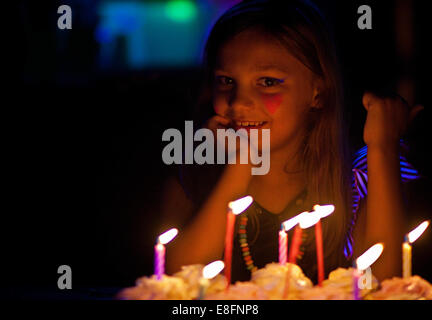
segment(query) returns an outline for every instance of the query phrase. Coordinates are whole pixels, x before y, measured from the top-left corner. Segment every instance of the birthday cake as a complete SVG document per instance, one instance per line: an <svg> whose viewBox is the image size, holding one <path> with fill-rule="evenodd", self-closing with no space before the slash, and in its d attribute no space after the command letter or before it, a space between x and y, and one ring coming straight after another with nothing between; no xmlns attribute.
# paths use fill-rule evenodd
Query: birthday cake
<svg viewBox="0 0 432 320"><path fill-rule="evenodd" d="M365 298L369 300L432 300L432 285L428 282L420 277L416 275L407 278L403 278L395 277L391 279L384 280L380 285L380 289L369 294Z"/></svg>
<svg viewBox="0 0 432 320"><path fill-rule="evenodd" d="M270 263L263 268L253 272L251 280L246 282L237 282L227 287L225 278L221 273L210 280L203 296L199 297L200 287L200 282L203 266L198 264L194 265L183 266L181 270L171 276L165 275L158 281L154 275L150 277L142 277L137 280L134 287L123 289L118 293L117 298L123 300L195 300L199 299L212 300L346 300L353 300L353 268L338 268L330 273L328 279L324 280L321 286L314 286L311 280L306 277L298 265L292 264L281 265L277 263ZM385 280L380 283L372 274L370 284L359 290L359 299L372 300L432 300L432 284L418 276L414 276L407 278L394 278Z"/></svg>
<svg viewBox="0 0 432 320"><path fill-rule="evenodd" d="M338 268L330 273L328 279L324 280L322 286L315 286L309 290L305 290L300 294L299 298L303 300L348 300L353 299L354 294L353 291L353 282L355 269L351 268ZM371 274L371 281L370 285L366 285L359 289L359 298L363 298L373 291L377 289L379 285L378 280Z"/></svg>

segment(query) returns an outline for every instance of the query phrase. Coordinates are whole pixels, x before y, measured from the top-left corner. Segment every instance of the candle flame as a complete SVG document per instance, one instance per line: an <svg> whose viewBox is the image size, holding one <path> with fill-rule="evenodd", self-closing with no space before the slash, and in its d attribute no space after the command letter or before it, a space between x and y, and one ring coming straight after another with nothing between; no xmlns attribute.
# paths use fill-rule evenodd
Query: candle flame
<svg viewBox="0 0 432 320"><path fill-rule="evenodd" d="M224 267L224 262L220 260L218 260L211 263L210 263L204 267L202 272L203 276L203 278L207 279L211 279L213 278L221 272Z"/></svg>
<svg viewBox="0 0 432 320"><path fill-rule="evenodd" d="M365 270L377 260L383 251L384 247L383 243L379 243L374 245L365 252L359 257L356 260L357 269L361 271Z"/></svg>
<svg viewBox="0 0 432 320"><path fill-rule="evenodd" d="M412 243L418 239L423 233L429 225L430 221L425 221L420 224L420 225L410 232L409 232L407 236L409 243Z"/></svg>
<svg viewBox="0 0 432 320"><path fill-rule="evenodd" d="M302 229L306 229L316 224L320 219L320 214L316 214L316 212L303 212L299 218L299 224Z"/></svg>
<svg viewBox="0 0 432 320"><path fill-rule="evenodd" d="M313 210L319 213L320 214L320 218L323 218L328 216L333 213L335 209L334 205L318 205L318 204L313 206Z"/></svg>
<svg viewBox="0 0 432 320"><path fill-rule="evenodd" d="M251 196L247 196L237 200L229 202L228 206L231 210L233 214L237 215L241 213L248 208L253 201L253 199Z"/></svg>
<svg viewBox="0 0 432 320"><path fill-rule="evenodd" d="M283 222L282 224L283 228L285 231L289 231L291 229L296 225L297 225L299 221L299 217L304 213L301 213L296 216Z"/></svg>
<svg viewBox="0 0 432 320"><path fill-rule="evenodd" d="M178 229L174 228L171 229L165 232L158 237L158 243L165 245L166 244L170 242L178 233Z"/></svg>

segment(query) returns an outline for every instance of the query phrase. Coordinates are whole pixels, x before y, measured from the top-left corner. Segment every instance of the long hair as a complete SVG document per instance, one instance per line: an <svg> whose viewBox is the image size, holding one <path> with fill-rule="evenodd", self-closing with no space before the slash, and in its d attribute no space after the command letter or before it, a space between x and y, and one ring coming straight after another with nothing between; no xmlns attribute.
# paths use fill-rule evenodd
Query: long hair
<svg viewBox="0 0 432 320"><path fill-rule="evenodd" d="M320 108L311 108L307 125L307 132L299 152L306 178L307 197L306 202L312 211L313 204L334 204L336 209L334 213L323 220L323 228L326 262L333 267L344 263L343 248L347 240L348 225L351 218L351 200L350 159L344 115L343 87L334 44L329 28L319 10L307 0L286 0L282 1L270 0L254 0L244 1L236 5L219 18L209 36L205 47L203 63L204 79L202 93L198 100L198 111L203 118L211 117L211 92L212 74L219 50L224 43L237 34L249 28L257 28L279 40L287 50L323 81L325 87L319 92Z"/></svg>

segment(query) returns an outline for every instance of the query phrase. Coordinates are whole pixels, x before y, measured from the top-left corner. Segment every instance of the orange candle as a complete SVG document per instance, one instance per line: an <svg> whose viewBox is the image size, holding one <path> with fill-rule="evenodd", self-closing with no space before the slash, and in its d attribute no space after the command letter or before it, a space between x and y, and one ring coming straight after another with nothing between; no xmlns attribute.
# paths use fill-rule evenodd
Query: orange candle
<svg viewBox="0 0 432 320"><path fill-rule="evenodd" d="M314 211L313 212L319 216L320 220L316 223L315 228L316 247L318 271L318 285L321 286L324 279L325 272L324 267L323 241L322 238L322 230L321 219L333 213L335 208L333 205L316 205L313 207Z"/></svg>
<svg viewBox="0 0 432 320"><path fill-rule="evenodd" d="M315 226L316 249L317 256L318 272L318 285L321 286L324 279L324 273L325 275L324 268L323 245L322 236L322 230L321 221L318 221Z"/></svg>
<svg viewBox="0 0 432 320"><path fill-rule="evenodd" d="M296 258L299 252L300 247L302 240L302 229L297 225L294 230L294 233L292 243L290 248L289 257L289 262L295 264L296 262Z"/></svg>
<svg viewBox="0 0 432 320"><path fill-rule="evenodd" d="M233 237L235 221L235 215L231 212L233 211L229 210L227 216L226 232L225 239L225 252L224 257L225 263L224 261L225 267L225 275L227 282L228 287L231 282L231 275L232 253Z"/></svg>

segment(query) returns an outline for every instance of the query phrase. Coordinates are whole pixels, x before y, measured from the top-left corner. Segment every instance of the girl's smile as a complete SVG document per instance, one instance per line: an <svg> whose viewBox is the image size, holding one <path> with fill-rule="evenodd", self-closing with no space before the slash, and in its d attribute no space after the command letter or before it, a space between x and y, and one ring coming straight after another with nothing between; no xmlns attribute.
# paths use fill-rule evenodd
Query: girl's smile
<svg viewBox="0 0 432 320"><path fill-rule="evenodd" d="M232 128L236 130L241 129L246 129L249 133L250 129L261 129L265 128L268 123L268 121L253 121L237 120L233 120L231 121L232 125Z"/></svg>

